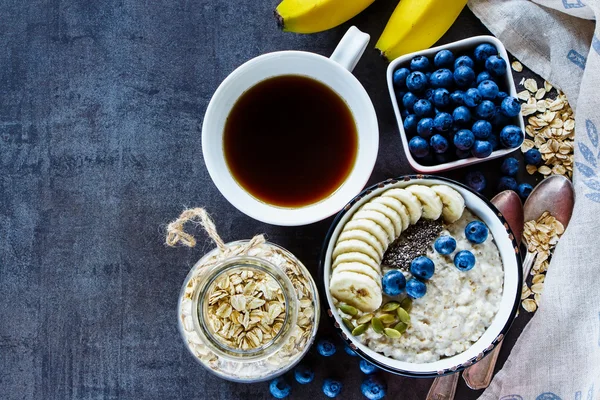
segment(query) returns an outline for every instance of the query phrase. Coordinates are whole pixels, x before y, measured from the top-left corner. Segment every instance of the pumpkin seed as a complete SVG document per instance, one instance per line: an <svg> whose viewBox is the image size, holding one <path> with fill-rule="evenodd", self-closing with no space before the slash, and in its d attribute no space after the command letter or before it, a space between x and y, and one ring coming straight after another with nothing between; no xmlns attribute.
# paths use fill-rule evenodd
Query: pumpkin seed
<svg viewBox="0 0 600 400"><path fill-rule="evenodd" d="M356 316L358 312L358 311L355 307L348 305L344 305L346 304L339 306L339 309L346 314L353 316Z"/></svg>
<svg viewBox="0 0 600 400"><path fill-rule="evenodd" d="M400 303L393 301L391 301L387 303L382 307L382 311L391 311L395 310L400 307Z"/></svg>
<svg viewBox="0 0 600 400"><path fill-rule="evenodd" d="M370 322L374 315L369 313L364 315L359 318L358 318L357 322L358 324L362 324Z"/></svg>
<svg viewBox="0 0 600 400"><path fill-rule="evenodd" d="M412 299L409 297L408 297L403 300L402 301L400 305L402 309L403 309L407 312L410 312L412 308Z"/></svg>
<svg viewBox="0 0 600 400"><path fill-rule="evenodd" d="M358 325L357 327L352 330L352 335L355 336L359 336L366 332L366 331L368 328L369 324L365 323L365 324Z"/></svg>
<svg viewBox="0 0 600 400"><path fill-rule="evenodd" d="M401 337L401 333L398 331L394 329L390 328L385 328L384 331L385 335L391 338L399 338Z"/></svg>
<svg viewBox="0 0 600 400"><path fill-rule="evenodd" d="M407 324L403 322L399 322L399 323L395 325L393 329L394 329L401 333L401 334L405 332L407 330L408 326Z"/></svg>
<svg viewBox="0 0 600 400"><path fill-rule="evenodd" d="M385 324L389 324L395 321L396 319L396 317L394 315L390 314L384 314L379 318L381 322Z"/></svg>
<svg viewBox="0 0 600 400"><path fill-rule="evenodd" d="M342 320L344 324L348 329L348 330L353 331L355 328L354 324L349 320L345 318L342 318Z"/></svg>
<svg viewBox="0 0 600 400"><path fill-rule="evenodd" d="M384 332L384 327L382 322L379 318L375 317L374 316L371 320L371 325L373 329L376 333L381 334Z"/></svg>
<svg viewBox="0 0 600 400"><path fill-rule="evenodd" d="M410 322L410 317L406 310L402 309L404 308L400 308L396 310L399 320L408 325Z"/></svg>

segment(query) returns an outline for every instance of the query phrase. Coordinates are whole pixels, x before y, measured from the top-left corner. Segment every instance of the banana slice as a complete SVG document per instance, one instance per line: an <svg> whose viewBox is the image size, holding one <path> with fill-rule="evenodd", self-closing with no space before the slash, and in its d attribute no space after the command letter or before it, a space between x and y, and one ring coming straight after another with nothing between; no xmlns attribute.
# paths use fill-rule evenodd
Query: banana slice
<svg viewBox="0 0 600 400"><path fill-rule="evenodd" d="M382 196L386 197L390 197L394 198L398 200L407 208L410 218L410 223L414 224L421 218L422 214L422 207L419 199L410 192L404 189L393 188L395 189L390 189L384 192Z"/></svg>
<svg viewBox="0 0 600 400"><path fill-rule="evenodd" d="M341 301L353 306L364 312L371 312L376 310L381 306L382 300L382 290L372 278L363 274L346 271L332 274L330 281L329 289L332 296Z"/></svg>
<svg viewBox="0 0 600 400"><path fill-rule="evenodd" d="M377 203L382 204L392 209L397 212L401 219L402 223L402 231L406 230L410 224L410 219L408 211L406 207L398 200L392 197L378 196L371 200L373 203Z"/></svg>
<svg viewBox="0 0 600 400"><path fill-rule="evenodd" d="M370 266L360 263L356 262L350 263L342 263L338 265L336 269L333 270L332 274L337 274L341 273L345 271L363 274L370 277L381 287L381 275L377 271L373 270Z"/></svg>
<svg viewBox="0 0 600 400"><path fill-rule="evenodd" d="M442 215L443 205L441 200L436 193L432 189L427 186L421 185L412 185L405 188L410 192L416 196L421 203L422 207L422 217L429 219L436 220Z"/></svg>
<svg viewBox="0 0 600 400"><path fill-rule="evenodd" d="M461 194L451 187L444 185L435 185L430 187L438 196L441 200L443 204L443 208L442 215L445 221L449 223L452 223L460 219L465 208L465 204L464 199Z"/></svg>
<svg viewBox="0 0 600 400"><path fill-rule="evenodd" d="M380 259L382 258L385 251L382 245L377 239L377 238L366 231L362 230L355 229L353 230L344 230L338 239L338 243L347 240L356 239L365 242L375 249Z"/></svg>
<svg viewBox="0 0 600 400"><path fill-rule="evenodd" d="M367 243L361 240L352 239L343 241L337 243L334 249L332 256L335 259L339 255L344 253L353 252L360 252L365 254L372 258L379 263L381 262L381 258L375 249Z"/></svg>
<svg viewBox="0 0 600 400"><path fill-rule="evenodd" d="M390 243L396 239L396 233L393 224L390 219L383 214L379 212L370 210L360 210L354 214L352 218L353 220L364 219L371 220L375 222L383 228L386 232Z"/></svg>
<svg viewBox="0 0 600 400"><path fill-rule="evenodd" d="M387 217L393 224L396 237L400 235L403 229L403 223L401 218L399 214L391 208L379 203L377 203L372 200L365 204L359 209L363 210L372 211L376 211L381 213Z"/></svg>
<svg viewBox="0 0 600 400"><path fill-rule="evenodd" d="M356 220L352 219L344 225L343 231L348 230L362 230L367 232L376 237L382 245L385 250L388 246L391 243L389 239L388 235L382 227L375 222L371 220L367 219L358 219Z"/></svg>
<svg viewBox="0 0 600 400"><path fill-rule="evenodd" d="M348 253L343 253L337 256L334 261L332 265L332 269L335 270L338 265L344 263L349 263L358 262L367 265L376 271L381 275L380 265L373 259L369 256L363 253L357 252L350 252Z"/></svg>

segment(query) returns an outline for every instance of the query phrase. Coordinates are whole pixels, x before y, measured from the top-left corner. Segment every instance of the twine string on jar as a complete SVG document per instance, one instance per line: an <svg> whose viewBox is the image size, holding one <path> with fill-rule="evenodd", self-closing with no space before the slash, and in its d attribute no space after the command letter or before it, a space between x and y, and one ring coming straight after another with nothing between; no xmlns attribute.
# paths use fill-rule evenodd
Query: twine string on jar
<svg viewBox="0 0 600 400"><path fill-rule="evenodd" d="M243 245L233 249L227 246L219 235L213 221L204 208L185 209L182 213L176 220L168 224L167 228L166 243L169 246L174 247L180 244L189 247L194 247L196 244L196 239L184 230L184 225L188 222L196 223L202 226L208 237L214 241L223 256L235 256L245 254L253 248L265 243L264 235L260 234L255 236L248 242Z"/></svg>

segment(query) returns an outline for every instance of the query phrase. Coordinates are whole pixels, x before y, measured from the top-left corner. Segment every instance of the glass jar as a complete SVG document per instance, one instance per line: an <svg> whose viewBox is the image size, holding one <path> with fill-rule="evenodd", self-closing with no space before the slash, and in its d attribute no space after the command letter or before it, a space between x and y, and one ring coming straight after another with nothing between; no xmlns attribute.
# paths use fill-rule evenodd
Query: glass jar
<svg viewBox="0 0 600 400"><path fill-rule="evenodd" d="M215 374L225 379L241 382L254 382L266 380L286 372L299 362L309 349L316 335L320 312L320 305L316 286L310 274L301 262L285 249L263 240L258 242L244 240L225 244L226 251L216 248L200 259L189 272L180 293L178 308L179 329L188 349L201 364Z"/></svg>

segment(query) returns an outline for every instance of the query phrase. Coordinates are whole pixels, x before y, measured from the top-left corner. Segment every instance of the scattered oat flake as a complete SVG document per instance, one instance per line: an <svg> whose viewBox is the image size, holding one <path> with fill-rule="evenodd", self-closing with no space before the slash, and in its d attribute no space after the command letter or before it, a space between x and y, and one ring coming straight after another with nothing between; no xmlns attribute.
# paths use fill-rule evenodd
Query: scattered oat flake
<svg viewBox="0 0 600 400"><path fill-rule="evenodd" d="M528 90L524 90L518 93L517 94L517 98L524 101L528 101L531 96L530 92Z"/></svg>
<svg viewBox="0 0 600 400"><path fill-rule="evenodd" d="M533 79L529 78L524 81L523 86L532 93L536 93L538 89L538 87L537 82Z"/></svg>
<svg viewBox="0 0 600 400"><path fill-rule="evenodd" d="M537 306L536 302L532 299L526 299L522 301L522 306L524 310L531 313L536 311L537 310Z"/></svg>
<svg viewBox="0 0 600 400"><path fill-rule="evenodd" d="M543 99L546 94L546 90L543 88L541 88L536 91L535 96L536 99L539 100Z"/></svg>
<svg viewBox="0 0 600 400"><path fill-rule="evenodd" d="M518 61L513 61L511 65L513 70L517 72L522 72L523 68L523 65Z"/></svg>

